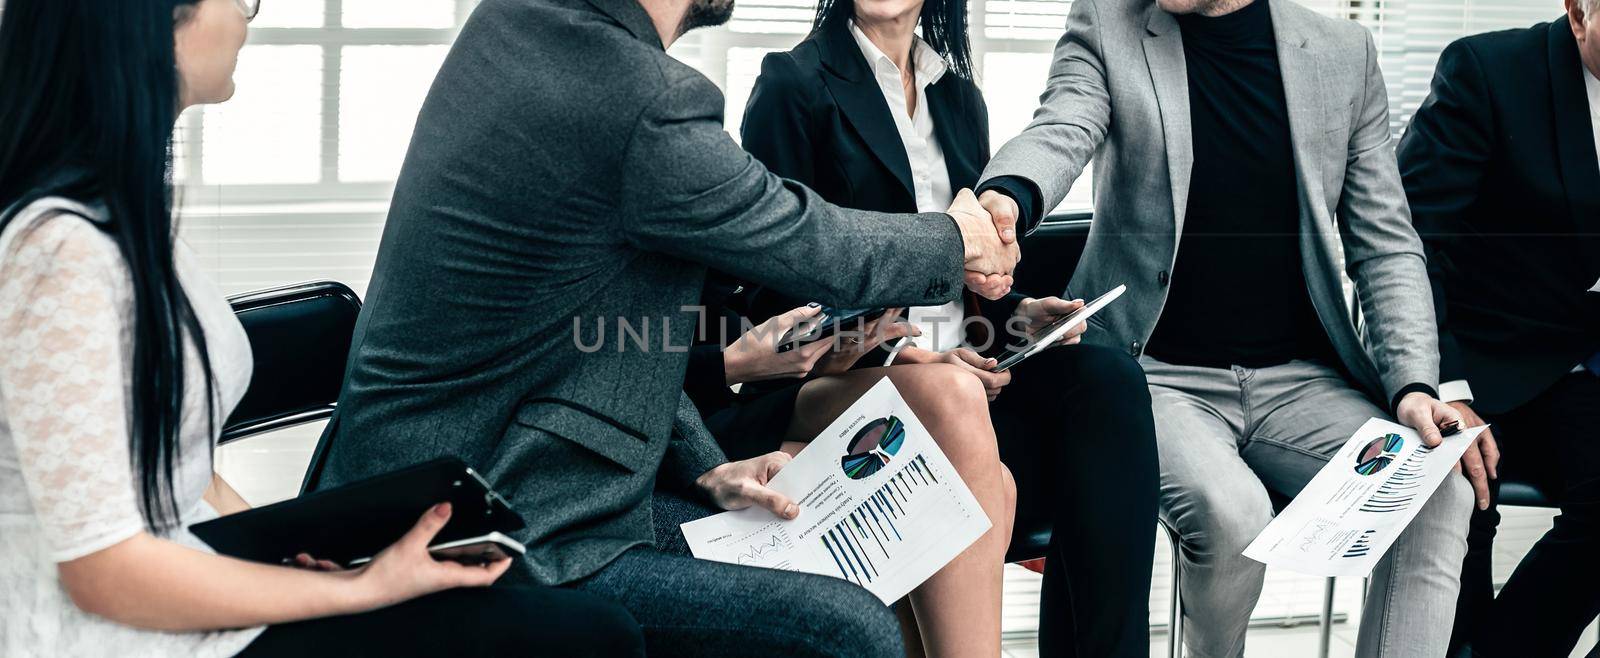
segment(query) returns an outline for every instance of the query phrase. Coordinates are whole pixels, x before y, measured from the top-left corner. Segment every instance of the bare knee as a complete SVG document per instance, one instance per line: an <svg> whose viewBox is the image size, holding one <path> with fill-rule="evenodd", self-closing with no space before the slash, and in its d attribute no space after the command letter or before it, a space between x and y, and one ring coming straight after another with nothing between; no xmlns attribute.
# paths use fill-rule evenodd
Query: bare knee
<svg viewBox="0 0 1600 658"><path fill-rule="evenodd" d="M996 525L1003 528L1006 541L1008 545L1014 529L1015 513L1018 496L1017 487L1013 474L1003 462L1000 467L1002 486L1002 508L1003 518L998 520Z"/></svg>
<svg viewBox="0 0 1600 658"><path fill-rule="evenodd" d="M1012 473L1006 465L1002 463L1000 467L1002 483L1003 499L1005 505L1005 509L1009 512L1014 512L1016 505L1018 494L1016 482Z"/></svg>
<svg viewBox="0 0 1600 658"><path fill-rule="evenodd" d="M965 415L980 410L987 413L987 399L982 383L975 375L956 365L945 363L933 363L890 367L890 376L896 386L912 405L933 414Z"/></svg>

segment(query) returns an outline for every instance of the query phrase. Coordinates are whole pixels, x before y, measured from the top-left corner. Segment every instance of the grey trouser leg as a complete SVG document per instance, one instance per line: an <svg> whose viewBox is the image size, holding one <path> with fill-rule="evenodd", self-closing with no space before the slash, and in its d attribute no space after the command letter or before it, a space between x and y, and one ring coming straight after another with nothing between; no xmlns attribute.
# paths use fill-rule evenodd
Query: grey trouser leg
<svg viewBox="0 0 1600 658"><path fill-rule="evenodd" d="M1174 366L1146 358L1144 364L1151 386L1162 471L1162 515L1183 537L1185 644L1194 656L1241 656L1249 616L1259 596L1265 568L1239 554L1272 517L1267 489L1289 496L1296 495L1352 433L1369 418L1390 415L1344 381L1335 370L1316 363L1298 362L1262 369L1221 369ZM1373 590L1362 620L1358 656L1442 656L1448 643L1472 500L1471 489L1463 478L1449 477L1373 572Z"/></svg>

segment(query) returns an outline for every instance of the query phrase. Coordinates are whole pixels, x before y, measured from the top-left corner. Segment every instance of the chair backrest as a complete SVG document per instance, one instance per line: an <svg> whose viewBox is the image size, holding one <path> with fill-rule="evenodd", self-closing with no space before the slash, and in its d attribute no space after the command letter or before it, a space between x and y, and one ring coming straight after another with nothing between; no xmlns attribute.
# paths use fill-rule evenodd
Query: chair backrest
<svg viewBox="0 0 1600 658"><path fill-rule="evenodd" d="M1023 257L1015 273L1014 290L1039 297L1063 294L1084 250L1091 222L1091 213L1079 212L1052 216L1023 241Z"/></svg>
<svg viewBox="0 0 1600 658"><path fill-rule="evenodd" d="M242 294L230 298L231 306L248 335L254 358L254 372L247 392L225 425L220 442L225 443L253 435L330 417L341 389L344 370L361 303L357 295L345 285L331 281L315 281Z"/></svg>

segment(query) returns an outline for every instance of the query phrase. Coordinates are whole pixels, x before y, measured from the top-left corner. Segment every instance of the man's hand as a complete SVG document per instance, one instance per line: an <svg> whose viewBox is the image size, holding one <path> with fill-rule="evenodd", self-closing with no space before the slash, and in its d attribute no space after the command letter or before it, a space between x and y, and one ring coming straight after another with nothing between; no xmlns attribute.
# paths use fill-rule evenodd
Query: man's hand
<svg viewBox="0 0 1600 658"><path fill-rule="evenodd" d="M1448 405L1435 399L1426 393L1412 392L1403 397L1397 408L1396 415L1399 422L1417 430L1421 436L1424 445L1431 448L1442 444L1443 437L1439 426L1455 421L1459 424L1462 420L1461 415Z"/></svg>
<svg viewBox="0 0 1600 658"><path fill-rule="evenodd" d="M1415 429L1421 434L1423 444L1431 448L1442 444L1443 436L1439 427L1454 422L1463 429L1468 426L1461 413L1450 405L1439 401L1425 393L1413 392L1402 398L1396 413L1398 421ZM1487 482L1480 476L1483 469L1479 468L1480 477L1475 477L1469 472L1468 476L1474 490L1480 508L1486 508L1488 501ZM1475 448L1469 447L1467 455L1475 453ZM1463 456L1462 463L1466 462L1467 458ZM1455 468L1460 469L1460 464Z"/></svg>
<svg viewBox="0 0 1600 658"><path fill-rule="evenodd" d="M1000 236L1003 230L968 189L962 189L955 198L947 212L956 222L962 235L965 251L965 282L968 288L989 299L998 299L1010 291L1012 284L1012 272L1022 256L1014 240L1014 218L1012 222L1013 239L1009 244Z"/></svg>
<svg viewBox="0 0 1600 658"><path fill-rule="evenodd" d="M718 506L726 510L736 510L754 506L765 508L782 519L791 520L799 515L798 505L783 495L767 487L767 483L793 458L788 454L778 450L761 456L741 461L725 463L716 467L697 478L696 485L707 492Z"/></svg>
<svg viewBox="0 0 1600 658"><path fill-rule="evenodd" d="M1040 299L1026 298L1017 307L1016 316L1026 320L1026 330L1030 340L1037 340L1039 331L1057 320L1081 309L1086 303L1081 299L1069 301L1052 296ZM1086 329L1086 322L1081 322L1070 328L1055 344L1064 345L1078 344Z"/></svg>
<svg viewBox="0 0 1600 658"><path fill-rule="evenodd" d="M983 192L978 198L979 204L988 211L1003 242L1009 244L1016 242L1016 226L1019 220L1020 210L1016 202L1009 196L992 189Z"/></svg>
<svg viewBox="0 0 1600 658"><path fill-rule="evenodd" d="M1473 487L1479 509L1487 509L1490 502L1488 480L1498 478L1497 467L1500 456L1497 445L1490 429L1485 429L1476 439L1474 444L1467 449L1457 467L1465 473ZM1461 415L1463 428L1486 425L1485 421L1474 412L1467 403L1458 401L1447 404Z"/></svg>

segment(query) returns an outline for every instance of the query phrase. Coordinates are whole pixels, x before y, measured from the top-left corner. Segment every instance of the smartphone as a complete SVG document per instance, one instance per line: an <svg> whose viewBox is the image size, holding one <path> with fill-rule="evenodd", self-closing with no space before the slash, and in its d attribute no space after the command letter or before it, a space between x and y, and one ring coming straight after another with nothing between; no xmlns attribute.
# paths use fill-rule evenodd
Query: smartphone
<svg viewBox="0 0 1600 658"><path fill-rule="evenodd" d="M429 552L438 561L452 561L468 565L480 565L512 557L519 557L525 554L526 548L523 544L499 532L491 532L484 535L466 538L433 545L429 547ZM346 566L353 569L372 561L369 556L350 561Z"/></svg>
<svg viewBox="0 0 1600 658"><path fill-rule="evenodd" d="M494 532L487 535L434 545L429 548L430 554L437 560L447 560L469 565L479 565L524 555L526 551L525 545L498 532Z"/></svg>
<svg viewBox="0 0 1600 658"><path fill-rule="evenodd" d="M840 309L824 306L817 316L801 322L791 329L779 340L776 351L780 353L788 352L800 346L828 338L843 330L861 330L865 324L880 317L886 313L888 309Z"/></svg>

